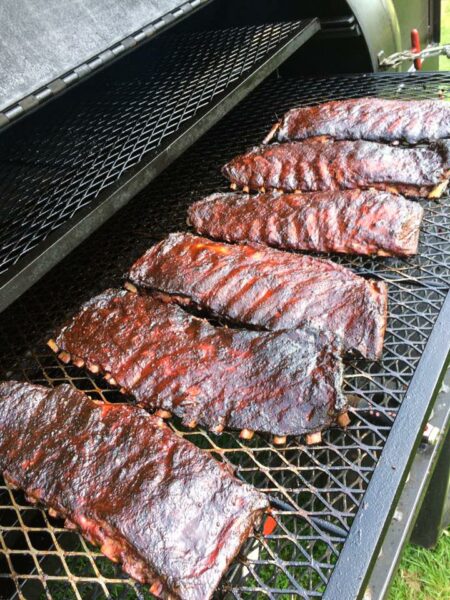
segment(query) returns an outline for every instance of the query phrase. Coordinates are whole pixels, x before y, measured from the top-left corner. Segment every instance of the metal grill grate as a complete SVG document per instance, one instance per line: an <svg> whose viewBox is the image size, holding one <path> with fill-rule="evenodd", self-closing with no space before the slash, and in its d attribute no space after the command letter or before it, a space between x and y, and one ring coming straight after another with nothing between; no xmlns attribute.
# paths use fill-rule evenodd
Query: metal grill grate
<svg viewBox="0 0 450 600"><path fill-rule="evenodd" d="M143 162L148 163L167 148L194 120L220 101L225 94L236 88L248 76L255 73L290 42L304 35L306 40L319 26L310 19L303 21L234 28L228 30L183 34L167 34L100 76L81 90L75 90L68 101L63 101L49 107L43 118L36 114L35 127L23 126L19 133L12 129L0 145L0 163L2 171L0 218L2 222L0 237L0 274L5 272L52 233L89 205L105 190ZM293 43L291 53L298 43Z"/></svg>
<svg viewBox="0 0 450 600"><path fill-rule="evenodd" d="M346 366L345 388L367 402L354 416L347 432L336 429L324 433L321 445L307 448L301 439L291 439L286 447L274 447L267 437L257 435L248 443L229 432L219 436L199 430L187 431L176 420L171 423L175 430L219 459L229 461L247 481L296 508L302 508L335 526L333 535L319 525L307 523L288 510L275 510L278 526L270 537L253 536L225 577L218 598L261 598L320 597L324 592L373 474L394 420L449 290L450 220L450 197L438 203L426 203L427 215L421 238L421 256L408 259L338 259L357 269L389 281L390 309L384 356L378 363L355 359ZM94 397L112 401L123 399L100 379L85 371L59 363L45 345L45 340L84 301L107 286L120 285L122 273L150 245L171 231L185 228L186 206L206 193L226 187L218 168L235 153L260 140L274 119L292 105L341 97L369 95L430 98L449 91L450 74L354 76L292 80L272 78L253 94L147 188L121 212L54 269L0 317L0 379L13 378L51 385L68 382ZM22 494L0 485L0 587L12 598L146 598L148 594L76 534L62 530L62 524L25 502ZM385 418L374 420L369 409L377 410Z"/></svg>

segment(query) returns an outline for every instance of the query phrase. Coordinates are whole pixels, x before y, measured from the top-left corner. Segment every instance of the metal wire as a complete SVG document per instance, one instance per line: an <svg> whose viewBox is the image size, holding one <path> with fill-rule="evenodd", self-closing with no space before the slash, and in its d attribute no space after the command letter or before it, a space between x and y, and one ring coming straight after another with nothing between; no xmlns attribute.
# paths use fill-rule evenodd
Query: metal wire
<svg viewBox="0 0 450 600"><path fill-rule="evenodd" d="M364 407L356 412L347 431L333 429L324 433L321 445L308 447L302 438L291 438L285 447L273 446L268 437L257 435L249 442L228 431L219 436L199 429L186 431L176 419L171 424L177 433L239 469L239 476L281 501L274 514L278 524L271 536L252 536L222 582L217 598L314 598L322 596L345 541L315 523L296 518L291 510L281 508L283 501L295 510L302 509L347 533L377 464L393 420L424 349L449 288L450 224L450 197L444 197L440 203L424 202L426 217L421 237L421 255L407 259L332 258L358 271L389 281L389 317L384 354L380 363L354 359L346 365L345 390L364 399ZM52 386L66 381L94 397L110 401L123 400L117 392L89 372L59 363L44 342L84 300L108 286L120 285L124 271L147 247L170 232L185 228L186 208L191 202L210 192L227 188L219 170L224 161L263 138L270 126L288 107L338 98L372 95L387 97L416 98L449 97L450 74L346 76L341 77L292 79L271 78L158 178L132 202L0 316L0 379L15 378ZM20 492L13 492L3 483L0 488L0 588L10 598L149 598L149 594L74 533L63 530L62 523L48 517L40 510L27 504ZM370 407L385 416L382 421L372 419Z"/></svg>
<svg viewBox="0 0 450 600"><path fill-rule="evenodd" d="M411 50L406 50L395 53L383 58L379 56L379 67L383 69L396 68L406 61L413 61L417 59L424 59L437 56L445 56L450 59L450 44L445 45L432 45L418 52Z"/></svg>
<svg viewBox="0 0 450 600"><path fill-rule="evenodd" d="M173 135L196 115L214 102L218 96L256 68L261 60L268 57L289 39L303 29L305 21L234 28L226 30L184 34L167 34L124 59L117 67L109 70L73 93L66 102L62 99L17 129L11 129L0 141L0 166L2 171L0 217L0 274L4 273L53 232L90 204L106 188L112 185L137 164L163 150Z"/></svg>
<svg viewBox="0 0 450 600"><path fill-rule="evenodd" d="M12 121L40 103L47 100L94 71L131 47L140 44L173 21L195 9L209 0L188 0L180 3L177 7L162 15L152 22L148 23L141 29L132 33L127 37L104 49L101 53L91 57L68 72L62 73L59 77L36 90L20 100L6 107L0 111L0 126Z"/></svg>

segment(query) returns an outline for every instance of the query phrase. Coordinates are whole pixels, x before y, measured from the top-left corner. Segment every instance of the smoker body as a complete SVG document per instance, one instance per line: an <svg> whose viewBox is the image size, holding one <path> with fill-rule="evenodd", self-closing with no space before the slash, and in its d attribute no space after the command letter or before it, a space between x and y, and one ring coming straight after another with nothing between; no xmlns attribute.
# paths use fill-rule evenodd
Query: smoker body
<svg viewBox="0 0 450 600"><path fill-rule="evenodd" d="M219 167L236 154L260 141L277 117L292 106L358 96L434 98L450 90L450 78L446 73L379 72L379 58L408 47L411 27L419 28L422 46L439 41L439 2L388 0L281 1L196 0L155 3L95 1L89 11L80 2L69 10L49 1L47 14L38 13L32 0L22 0L2 9L12 27L2 41L10 52L8 87L1 91L0 115L0 310L0 379L21 379L53 385L66 381L99 399L121 401L119 392L92 374L61 364L44 345L47 335L92 294L120 283L122 274L146 248L174 230L185 228L186 206L204 195L227 188ZM302 522L287 510L275 512L280 525L270 536L253 538L224 580L217 597L238 598L254 594L270 598L286 592L294 597L360 598L370 585L373 598L386 592L392 568L381 583L377 559L419 446L426 423L430 418L449 358L448 324L450 317L450 198L445 195L439 203L425 203L425 225L418 259L375 259L368 257L331 257L362 274L388 281L390 310L385 352L380 364L354 359L346 368L346 391L362 398L366 406L355 413L348 431L330 430L319 447L308 447L295 438L282 450L260 435L247 444L232 434L212 435L201 430L187 431L175 419L173 429L230 463L250 483L329 522L329 530ZM39 509L30 507L22 496L0 481L0 582L9 597L57 596L59 588L69 597L81 598L121 593L144 597L142 588L102 560L100 554ZM434 465L448 474L448 464L437 463L449 422L448 402L438 411L440 431L430 464L422 473L415 488L414 515L392 542L397 557L410 534ZM31 28L26 39L40 38L28 56L36 69L20 80L18 50L26 48L20 28L26 13ZM424 70L436 68L432 60L425 62ZM118 23L120 11L127 11L127 18ZM103 18L102 36L96 24ZM80 27L87 35L75 37ZM73 35L73 46L63 43Z"/></svg>

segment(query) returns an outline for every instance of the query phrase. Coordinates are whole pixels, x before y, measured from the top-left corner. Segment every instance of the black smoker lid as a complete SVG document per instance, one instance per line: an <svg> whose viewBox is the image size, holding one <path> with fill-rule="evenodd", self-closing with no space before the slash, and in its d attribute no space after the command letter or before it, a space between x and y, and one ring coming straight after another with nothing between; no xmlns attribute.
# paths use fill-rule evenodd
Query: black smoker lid
<svg viewBox="0 0 450 600"><path fill-rule="evenodd" d="M0 5L0 126L6 124L83 77L111 60L125 50L151 37L162 28L210 0L88 0L72 0L66 3L59 0L4 0Z"/></svg>

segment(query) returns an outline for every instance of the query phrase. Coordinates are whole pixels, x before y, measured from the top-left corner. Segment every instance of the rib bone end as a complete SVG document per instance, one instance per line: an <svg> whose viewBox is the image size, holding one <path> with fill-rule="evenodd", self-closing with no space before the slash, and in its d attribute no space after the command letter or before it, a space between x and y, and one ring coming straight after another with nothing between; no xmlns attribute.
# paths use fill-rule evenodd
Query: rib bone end
<svg viewBox="0 0 450 600"><path fill-rule="evenodd" d="M285 445L287 440L286 436L274 436L273 439L273 443L276 445Z"/></svg>
<svg viewBox="0 0 450 600"><path fill-rule="evenodd" d="M124 283L124 288L133 293L137 294L138 292L137 287L132 284L132 283L127 281L127 282Z"/></svg>
<svg viewBox="0 0 450 600"><path fill-rule="evenodd" d="M56 343L54 339L49 339L47 342L48 347L54 352L57 353L59 352L59 347Z"/></svg>
<svg viewBox="0 0 450 600"><path fill-rule="evenodd" d="M306 444L308 445L312 445L320 443L322 440L322 436L321 432L314 432L316 433L311 433L306 435Z"/></svg>
<svg viewBox="0 0 450 600"><path fill-rule="evenodd" d="M151 586L149 589L150 593L156 596L156 597L160 597L163 591L163 587L162 583L158 580L156 580Z"/></svg>
<svg viewBox="0 0 450 600"><path fill-rule="evenodd" d="M431 199L439 199L447 188L449 182L447 178L439 184L429 193L428 198Z"/></svg>
<svg viewBox="0 0 450 600"><path fill-rule="evenodd" d="M71 360L71 354L65 351L61 351L58 355L59 361L60 359L63 363L68 364Z"/></svg>
<svg viewBox="0 0 450 600"><path fill-rule="evenodd" d="M250 440L252 439L254 435L254 431L247 429L242 429L239 435L239 436L241 439Z"/></svg>
<svg viewBox="0 0 450 600"><path fill-rule="evenodd" d="M163 419L169 419L172 417L172 413L170 411L163 409L158 409L155 413L155 415Z"/></svg>
<svg viewBox="0 0 450 600"><path fill-rule="evenodd" d="M337 421L340 427L344 428L348 426L350 422L350 418L348 414L349 413L343 413L338 416Z"/></svg>
<svg viewBox="0 0 450 600"><path fill-rule="evenodd" d="M268 144L274 137L281 125L280 121L274 124L269 132L263 140L262 144Z"/></svg>

